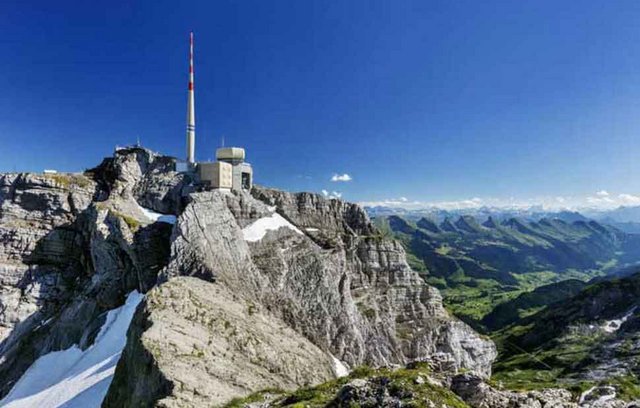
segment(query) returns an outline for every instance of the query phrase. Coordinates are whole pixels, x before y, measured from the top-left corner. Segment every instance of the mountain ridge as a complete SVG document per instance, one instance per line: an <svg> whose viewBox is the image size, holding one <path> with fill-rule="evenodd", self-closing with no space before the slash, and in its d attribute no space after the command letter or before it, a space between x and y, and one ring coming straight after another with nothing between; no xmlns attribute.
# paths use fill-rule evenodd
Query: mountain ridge
<svg viewBox="0 0 640 408"><path fill-rule="evenodd" d="M594 277L637 262L640 258L640 237L588 219L578 219L569 223L560 219L543 218L535 222L513 217L498 221L491 216L481 223L471 215L463 215L456 219L446 217L439 223L424 217L414 221L395 215L373 219L380 229L402 242L408 252L410 263L425 279L443 291L446 303L456 314L479 329L483 329L482 318L496 306L536 287L566 279L588 280Z"/></svg>
<svg viewBox="0 0 640 408"><path fill-rule="evenodd" d="M7 323L7 332L0 346L0 396L4 396L35 360L76 343L90 348L97 330L104 322L106 312L122 305L128 292L158 293L172 288L167 295L146 296L135 312L126 345L105 398L105 406L222 404L228 397L245 395L265 385L288 387L324 380L336 375L334 358L350 366L402 364L418 358L443 362L487 378L495 352L493 344L447 313L437 290L427 285L407 264L402 246L379 233L359 206L309 193L288 193L256 186L252 194L194 190L190 176L174 172L175 160L140 148L121 149L84 175L32 175L2 176L0 222L5 250L0 252L1 293L20 293L30 286L30 279L44 279L51 287L50 296L24 300L24 313L8 316L4 308L0 315ZM302 348L317 351L304 354L304 362L293 364L283 352L252 353L259 344L275 344L291 329ZM225 372L242 362L253 367L233 395L202 387L199 379L213 376L230 385L235 381ZM211 285L228 292L229 310L219 310L217 316L198 293L198 287ZM272 341L255 324L240 324L241 318L230 319L232 309L248 320L263 315L285 331L271 333ZM245 235L249 226L281 216L280 227L265 229L256 240ZM263 366L284 374L270 379L270 385L259 381ZM165 335L152 342L150 329L165 324ZM296 365L319 367L315 377L304 374ZM180 363L194 367L186 377L176 370ZM24 225L19 219L29 212L39 217ZM211 364L193 365L213 357L218 363L215 373ZM42 226L42 234L29 235L33 225ZM221 354L215 349L226 344L232 348ZM188 338L208 339L202 346ZM3 295L0 302L12 299Z"/></svg>

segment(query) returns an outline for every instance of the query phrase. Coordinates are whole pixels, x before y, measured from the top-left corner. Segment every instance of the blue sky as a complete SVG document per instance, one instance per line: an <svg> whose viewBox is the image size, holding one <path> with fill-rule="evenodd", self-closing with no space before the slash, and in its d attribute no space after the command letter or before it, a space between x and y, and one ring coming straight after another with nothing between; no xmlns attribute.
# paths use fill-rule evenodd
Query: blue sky
<svg viewBox="0 0 640 408"><path fill-rule="evenodd" d="M118 144L134 143L139 135L145 147L183 157L186 102L188 31L195 31L197 155L200 160L211 158L223 134L229 144L245 146L259 183L291 190L336 191L352 201L452 202L474 198L489 202L612 197L640 194L640 3L636 1L534 1L243 1L161 2L136 2L2 2L0 9L0 171L81 170L96 164ZM351 181L331 181L332 175L347 173Z"/></svg>

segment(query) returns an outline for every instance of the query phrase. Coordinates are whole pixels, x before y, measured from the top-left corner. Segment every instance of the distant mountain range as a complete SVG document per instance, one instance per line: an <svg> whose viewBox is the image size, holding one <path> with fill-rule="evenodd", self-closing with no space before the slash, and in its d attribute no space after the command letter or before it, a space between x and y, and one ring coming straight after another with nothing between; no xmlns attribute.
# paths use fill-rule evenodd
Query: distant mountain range
<svg viewBox="0 0 640 408"><path fill-rule="evenodd" d="M482 224L474 217L467 214L456 219L446 218L440 223L423 217L416 222L394 215L376 219L378 226L389 230L404 242L411 253L423 262L430 274L454 281L460 281L461 276L494 279L504 284L518 284L518 279L513 275L547 271L561 273L576 270L602 269L603 265L615 259L624 263L640 259L640 238L592 220L566 222L560 219L543 219L534 222L518 218L512 218L500 221L490 217Z"/></svg>
<svg viewBox="0 0 640 408"><path fill-rule="evenodd" d="M377 217L373 219L377 226L401 241L409 254L408 259L412 267L421 272L427 281L441 289L450 308L458 315L477 327L480 321L496 306L538 286L572 278L584 280L611 272L622 266L632 264L640 260L640 235L626 233L614 227L571 213L564 216L576 219L570 222L557 218L545 218L535 221L519 218L497 219L492 216L481 222L473 215L463 215L456 218L446 217L441 221L424 217L414 220L396 215Z"/></svg>
<svg viewBox="0 0 640 408"><path fill-rule="evenodd" d="M484 206L484 207L447 210L435 207L422 209L407 209L396 207L380 206L368 207L364 206L365 210L372 218L394 215L398 215L410 220L416 220L422 218L426 218L431 219L437 222L441 222L447 218L456 218L466 215L472 216L480 220L484 220L490 217L500 221L511 218L518 218L535 221L545 218L560 219L569 222L584 220L588 218L578 211L552 211L546 210L541 206L534 206L526 208L505 208Z"/></svg>
<svg viewBox="0 0 640 408"><path fill-rule="evenodd" d="M421 218L428 218L440 223L447 218L453 219L466 215L473 216L481 222L490 217L496 220L501 221L512 218L519 218L529 221L538 221L545 218L552 219L558 219L569 222L592 220L613 226L625 232L632 233L640 233L640 206L622 207L606 210L591 208L584 208L577 210L549 210L541 206L534 206L523 208L514 208L492 207L487 206L474 208L448 209L433 207L421 209L409 209L386 206L364 207L368 214L373 218L397 215L409 220L417 220Z"/></svg>

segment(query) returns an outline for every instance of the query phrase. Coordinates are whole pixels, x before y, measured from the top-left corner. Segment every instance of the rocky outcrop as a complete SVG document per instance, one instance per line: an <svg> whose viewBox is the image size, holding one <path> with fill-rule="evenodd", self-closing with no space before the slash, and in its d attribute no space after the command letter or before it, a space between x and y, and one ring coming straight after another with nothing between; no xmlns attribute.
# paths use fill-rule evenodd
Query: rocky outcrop
<svg viewBox="0 0 640 408"><path fill-rule="evenodd" d="M0 342L5 339L14 327L36 311L39 305L47 299L56 297L57 293L55 289L58 271L51 268L30 266L29 257L39 244L42 251L52 258L64 258L64 251L74 239L74 232L70 226L80 212L90 205L95 186L93 182L83 176L62 174L48 175L22 174L0 175ZM47 236L46 245L40 243Z"/></svg>
<svg viewBox="0 0 640 408"><path fill-rule="evenodd" d="M301 407L327 407L331 408L348 407L375 408L383 407L404 408L422 407L429 408L470 408L467 404L447 388L445 377L432 371L437 368L428 362L419 362L403 367L386 367L375 369L368 367L359 367L347 376L318 385L293 392L288 392L281 390L265 390L251 395L243 399L235 399L231 405L235 407L250 408Z"/></svg>
<svg viewBox="0 0 640 408"><path fill-rule="evenodd" d="M164 214L176 214L182 209L183 199L190 188L191 179L188 174L175 172L176 159L161 155L146 149L138 147L118 149L113 157L105 158L101 164L87 172L98 184L103 195L102 199L119 197L126 200L134 199L142 206Z"/></svg>
<svg viewBox="0 0 640 408"><path fill-rule="evenodd" d="M37 175L32 174L0 174L0 379L0 395L6 392L13 382L33 360L28 346L23 358L20 352L25 341L34 339L29 333L37 329L43 333L47 331L47 327L40 327L43 321L68 299L70 280L65 279L75 261L80 262L75 248L79 241L79 231L74 225L79 215L90 205L95 189L95 184L83 175L69 174ZM75 335L73 331L47 341L63 343Z"/></svg>
<svg viewBox="0 0 640 408"><path fill-rule="evenodd" d="M241 225L270 216L274 209L246 195L220 192L193 194L192 200L179 219L174 232L171 261L165 272L167 276L189 275L217 281L242 296L248 296L261 303L321 348L352 365L365 364L380 365L406 362L439 354L445 355L461 368L470 369L482 375L488 375L495 350L492 343L482 339L466 325L446 314L438 291L425 284L419 276L408 267L402 247L396 242L377 236L365 213L359 207L305 193L295 194L264 190L254 193L291 222L291 227L267 232L263 238L250 243L244 239ZM328 250L317 244L317 236L333 236L333 248ZM238 220L233 214L243 214ZM267 194L275 194L272 200Z"/></svg>
<svg viewBox="0 0 640 408"><path fill-rule="evenodd" d="M182 275L210 282L232 296L236 303L252 305L302 335L326 355L332 355L351 366L366 364L375 365L402 364L419 359L435 359L446 362L456 369L465 369L487 377L496 351L492 343L479 337L470 327L446 314L438 291L428 285L407 265L403 249L398 243L381 238L359 207L305 193L292 194L270 190L257 190L252 197L246 194L216 191L191 194L188 203L178 219L172 235L171 261L160 274L166 286ZM129 377L134 371L121 368L115 381L121 384L143 381ZM173 369L155 358L149 364L158 367L160 377L168 378ZM153 323L131 331L140 339L155 331ZM143 340L132 339L125 355L150 355L133 348ZM246 394L257 389L248 386L234 389L236 395ZM208 376L222 376L222 367L209 367ZM255 224L265 225L257 238L247 232L258 229ZM164 354L175 355L174 351L163 343L160 348ZM200 389L185 378L180 387ZM175 396L176 380L168 380L172 387L171 398L185 399ZM274 220L280 220L276 227L270 228ZM126 381L118 376L129 374Z"/></svg>
<svg viewBox="0 0 640 408"><path fill-rule="evenodd" d="M85 348L91 344L104 319L106 311L122 305L127 294L133 290L145 291L155 284L158 271L167 263L171 225L158 223L152 224L135 214L129 214L115 209L109 201L95 202L108 196L90 176L75 174L53 174L49 175L13 174L0 176L0 283L0 397L4 395L34 360L50 351L65 349L76 343Z"/></svg>
<svg viewBox="0 0 640 408"><path fill-rule="evenodd" d="M149 292L131 327L126 347L104 407L134 407L143 406L182 407L218 406L234 397L261 389L276 388L292 389L325 381L334 377L334 364L331 357L281 321L266 313L258 303L239 298L223 286L188 277L176 277Z"/></svg>
<svg viewBox="0 0 640 408"><path fill-rule="evenodd" d="M356 204L350 203L337 199L328 199L320 195L306 192L292 194L284 191L256 186L252 191L252 195L259 200L277 208L282 215L298 227L304 229L308 235L316 240L324 246L334 246L340 243L342 238L349 236L363 236L372 235L377 233L368 218L365 211Z"/></svg>
<svg viewBox="0 0 640 408"><path fill-rule="evenodd" d="M608 386L599 386L593 387L582 394L579 398L572 395L568 390L557 388L552 388L526 392L517 392L505 390L498 390L487 384L479 377L469 374L464 374L452 378L451 389L473 408L599 408L635 408L640 407L640 401L628 402L616 398L615 388Z"/></svg>
<svg viewBox="0 0 640 408"><path fill-rule="evenodd" d="M464 374L453 378L451 389L473 408L577 408L578 406L570 392L562 389L547 389L539 391L533 391L526 393L522 393L498 390L485 383L482 379L476 376L468 374Z"/></svg>
<svg viewBox="0 0 640 408"><path fill-rule="evenodd" d="M90 345L104 318L105 312L123 304L127 294L133 290L146 291L155 284L158 271L166 264L169 253L170 225L160 223L134 227L129 225L122 216L109 210L91 207L86 210L70 225L55 229L39 241L34 250L26 259L29 267L21 279L33 285L43 278L50 284L47 292L33 303L33 313L17 324L14 329L0 345L0 378L4 379L0 391L5 394L13 383L36 358L50 351L65 349L74 344Z"/></svg>

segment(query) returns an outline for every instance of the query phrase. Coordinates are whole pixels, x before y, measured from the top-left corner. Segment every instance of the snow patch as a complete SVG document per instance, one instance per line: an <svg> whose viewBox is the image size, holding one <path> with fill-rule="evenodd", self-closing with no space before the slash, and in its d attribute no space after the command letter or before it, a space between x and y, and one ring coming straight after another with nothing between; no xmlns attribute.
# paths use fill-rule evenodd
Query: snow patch
<svg viewBox="0 0 640 408"><path fill-rule="evenodd" d="M254 242L261 240L266 235L268 231L277 230L283 227L291 229L298 234L302 234L302 232L294 225L277 213L273 213L272 215L261 218L257 220L242 230L245 241Z"/></svg>
<svg viewBox="0 0 640 408"><path fill-rule="evenodd" d="M581 394L578 404L581 406L587 402L591 405L595 406L599 406L607 401L612 400L616 398L616 389L611 386L594 386Z"/></svg>
<svg viewBox="0 0 640 408"><path fill-rule="evenodd" d="M613 333L617 331L621 327L623 323L627 320L635 313L636 307L634 307L625 314L625 315L618 319L614 319L606 321L600 326L602 330L608 333Z"/></svg>
<svg viewBox="0 0 640 408"><path fill-rule="evenodd" d="M112 380L116 366L126 342L126 334L136 308L145 296L135 291L130 293L124 305L108 312L106 319L92 346L83 351L76 345L64 350L51 352L38 358L24 374L5 398L0 401L0 406L7 408L47 407L84 408L100 407Z"/></svg>
<svg viewBox="0 0 640 408"><path fill-rule="evenodd" d="M349 375L349 370L347 366L341 361L334 356L331 356L333 360L334 370L335 375L339 378L342 377Z"/></svg>
<svg viewBox="0 0 640 408"><path fill-rule="evenodd" d="M317 228L306 228L304 229L308 232L317 232L320 230Z"/></svg>
<svg viewBox="0 0 640 408"><path fill-rule="evenodd" d="M175 215L170 215L158 213L146 208L141 206L137 201L136 204L139 209L144 215L146 217L154 222L162 222L171 224L175 224L177 219Z"/></svg>

